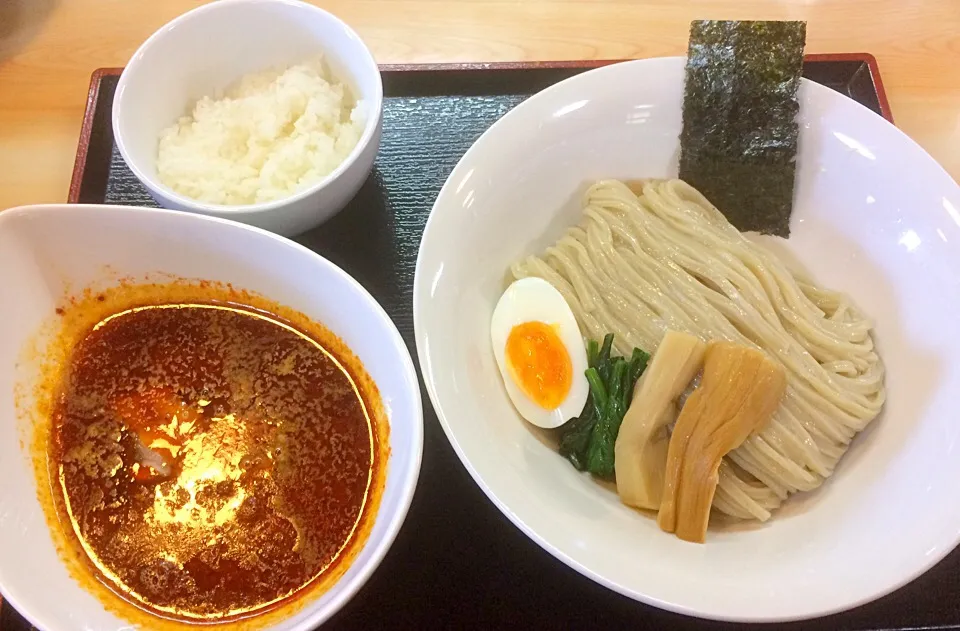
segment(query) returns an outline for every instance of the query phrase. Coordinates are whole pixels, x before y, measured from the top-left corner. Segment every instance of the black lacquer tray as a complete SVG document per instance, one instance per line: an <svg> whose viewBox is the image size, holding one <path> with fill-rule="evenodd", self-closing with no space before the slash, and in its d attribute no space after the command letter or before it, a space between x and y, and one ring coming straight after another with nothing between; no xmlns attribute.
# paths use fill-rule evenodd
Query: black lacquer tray
<svg viewBox="0 0 960 631"><path fill-rule="evenodd" d="M393 547L366 586L325 628L334 629L631 629L726 630L745 626L708 622L660 611L616 594L584 578L542 550L503 517L470 478L449 445L424 392L425 447L419 485L407 519ZM512 107L542 88L606 62L561 63L383 67L385 96L383 141L374 171L350 206L325 225L296 239L344 268L362 283L391 315L415 355L411 295L416 256L424 223L439 189L457 161L482 132ZM917 581L876 602L826 619L767 627L780 629L855 630L960 629L960 552L955 552ZM110 111L120 68L94 72L69 198L71 202L156 205L125 165L113 145ZM838 90L891 120L875 60L866 54L808 56L804 76ZM25 631L30 628L10 606L0 606L0 631Z"/></svg>

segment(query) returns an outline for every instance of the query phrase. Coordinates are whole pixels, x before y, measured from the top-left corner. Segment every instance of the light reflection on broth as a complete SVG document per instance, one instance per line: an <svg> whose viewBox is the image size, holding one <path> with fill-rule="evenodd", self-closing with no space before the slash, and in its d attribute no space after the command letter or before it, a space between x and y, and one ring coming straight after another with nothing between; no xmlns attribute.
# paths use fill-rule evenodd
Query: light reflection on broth
<svg viewBox="0 0 960 631"><path fill-rule="evenodd" d="M95 324L74 348L53 413L50 465L60 490L59 505L84 553L114 591L154 613L183 620L218 621L263 612L290 598L333 567L352 540L370 502L371 486L379 467L378 434L363 392L342 362L318 341L289 324L260 311L220 304L181 303L143 306L114 313Z"/></svg>

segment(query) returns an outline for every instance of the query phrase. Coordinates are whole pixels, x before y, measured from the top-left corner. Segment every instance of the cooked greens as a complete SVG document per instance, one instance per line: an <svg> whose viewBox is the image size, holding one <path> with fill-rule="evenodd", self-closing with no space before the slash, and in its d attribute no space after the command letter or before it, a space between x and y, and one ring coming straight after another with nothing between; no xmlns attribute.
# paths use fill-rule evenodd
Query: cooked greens
<svg viewBox="0 0 960 631"><path fill-rule="evenodd" d="M639 348L634 349L629 359L619 356L611 356L614 334L607 334L601 346L592 340L587 344L588 368L585 373L590 387L590 393L581 414L560 427L559 452L579 470L586 470L600 478L614 479L615 444L621 423L630 403L635 384L645 368L650 356Z"/></svg>
<svg viewBox="0 0 960 631"><path fill-rule="evenodd" d="M799 129L795 119L799 109L796 97L803 67L806 23L797 21L694 21L691 25L685 80L679 177L696 188L719 209L734 226L743 231L755 231L787 237L794 190L795 164Z"/></svg>

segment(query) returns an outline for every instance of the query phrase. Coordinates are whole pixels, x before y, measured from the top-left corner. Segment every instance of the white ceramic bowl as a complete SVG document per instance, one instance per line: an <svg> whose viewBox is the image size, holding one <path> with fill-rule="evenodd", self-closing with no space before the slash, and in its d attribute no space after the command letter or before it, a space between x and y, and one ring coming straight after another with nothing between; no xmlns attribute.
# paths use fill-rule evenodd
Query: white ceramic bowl
<svg viewBox="0 0 960 631"><path fill-rule="evenodd" d="M120 77L113 106L113 130L116 143L125 162L161 206L226 218L254 225L287 236L298 234L332 217L354 196L370 172L381 141L382 85L377 63L357 34L345 23L324 10L298 0L219 0L185 13L161 28L143 43L130 60ZM188 198L160 182L155 171L159 134L186 113L197 99L217 93L247 74L275 67L285 67L311 58L322 52L333 73L365 102L367 121L360 141L346 160L325 179L294 194L275 201L242 206L208 204Z"/></svg>
<svg viewBox="0 0 960 631"><path fill-rule="evenodd" d="M378 387L389 422L389 454L384 492L372 531L346 572L328 591L271 628L276 631L310 631L331 616L361 587L382 559L403 522L416 485L421 460L423 433L419 384L406 346L392 321L367 291L341 269L306 248L270 233L233 222L166 210L103 206L63 205L18 208L0 213L0 304L5 305L0 334L0 593L40 630L57 631L84 629L115 631L131 628L75 582L57 554L38 499L34 471L20 439L29 433L25 418L17 418L13 397L14 385L28 376L15 364L19 353L44 321L52 317L66 285L78 290L93 283L109 282L104 265L115 277L163 274L222 282L258 293L326 325L354 351Z"/></svg>
<svg viewBox="0 0 960 631"><path fill-rule="evenodd" d="M956 545L960 536L960 465L956 397L960 389L960 334L955 321L960 308L960 188L921 148L890 124L845 96L805 80L801 88L801 133L796 196L791 239L768 241L795 257L823 284L846 291L875 319L878 344L887 365L888 398L884 413L854 444L831 479L817 491L792 498L766 525L710 533L706 545L688 544L658 530L655 521L620 504L615 495L574 470L521 421L504 391L489 340L490 317L511 262L552 242L577 219L585 184L601 178L664 177L677 174L684 59L672 58L630 62L588 72L545 90L512 110L478 140L453 171L436 201L421 243L414 290L416 336L423 377L447 437L478 484L507 517L546 550L587 577L635 599L673 611L716 619L767 621L812 617L855 606L895 589L933 565Z"/></svg>

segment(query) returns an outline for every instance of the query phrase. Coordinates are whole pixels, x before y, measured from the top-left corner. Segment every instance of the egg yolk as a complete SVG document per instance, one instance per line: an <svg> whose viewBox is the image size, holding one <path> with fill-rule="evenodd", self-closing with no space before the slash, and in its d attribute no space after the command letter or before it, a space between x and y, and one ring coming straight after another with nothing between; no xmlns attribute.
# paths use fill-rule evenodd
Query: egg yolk
<svg viewBox="0 0 960 631"><path fill-rule="evenodd" d="M569 353L553 326L538 321L520 323L512 328L506 340L505 355L509 373L516 384L528 397L540 406L549 410L555 409L566 399L572 384L572 365Z"/></svg>

